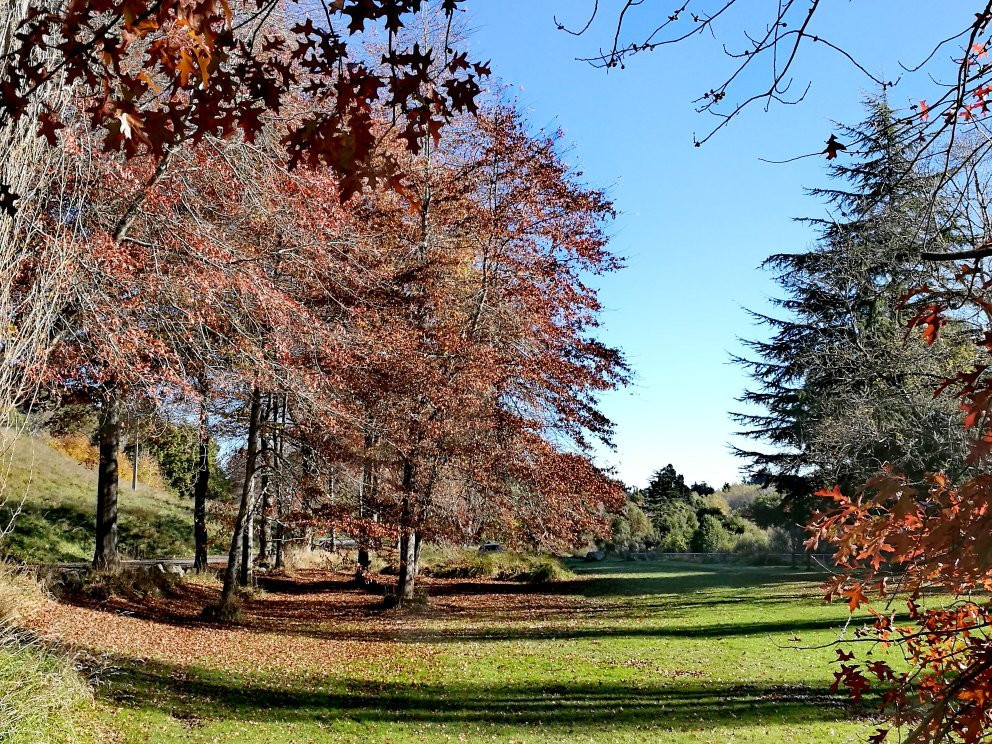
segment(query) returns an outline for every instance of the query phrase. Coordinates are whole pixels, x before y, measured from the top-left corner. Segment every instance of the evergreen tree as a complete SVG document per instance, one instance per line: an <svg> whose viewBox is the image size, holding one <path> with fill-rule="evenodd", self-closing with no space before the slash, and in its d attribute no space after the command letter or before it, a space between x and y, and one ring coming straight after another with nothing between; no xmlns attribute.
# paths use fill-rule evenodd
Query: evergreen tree
<svg viewBox="0 0 992 744"><path fill-rule="evenodd" d="M920 261L920 252L957 242L952 223L933 206L934 179L916 165L919 145L899 139L893 115L883 97L867 101L868 117L862 124L843 130L854 162L831 165L830 175L838 187L810 190L811 195L824 201L834 217L802 220L820 231L816 244L808 252L771 255L764 267L775 271L784 296L775 301L784 317L754 313L755 318L773 331L770 340L746 342L754 357L735 360L748 369L757 384L740 399L758 409L734 414L747 436L764 447L735 450L749 461L750 474L761 484L775 487L791 504L787 516L796 524L805 524L813 492L827 485L857 486L890 463L913 475L947 467L965 450L954 400L932 398L935 381L952 369L967 365L962 329L949 329L942 340L930 348L905 331L909 315L900 300L908 290L934 280L934 269Z"/></svg>

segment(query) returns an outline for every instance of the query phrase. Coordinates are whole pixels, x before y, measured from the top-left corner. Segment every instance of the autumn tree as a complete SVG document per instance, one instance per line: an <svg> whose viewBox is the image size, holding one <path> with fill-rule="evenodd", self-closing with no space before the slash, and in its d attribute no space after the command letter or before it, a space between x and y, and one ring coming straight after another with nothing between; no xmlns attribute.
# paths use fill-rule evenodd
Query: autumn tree
<svg viewBox="0 0 992 744"><path fill-rule="evenodd" d="M75 231L88 204L58 205L66 220L47 219L56 212L39 213L31 190L39 167L50 173L48 199L58 193L59 170L49 162L52 149L70 150L99 137L104 150L135 160L145 184L129 194L130 201L112 224L102 225L117 254L128 254L132 270L143 271L136 261L155 252L136 247L130 230L180 151L209 137L240 137L250 145L276 126L284 163L332 168L339 178L337 192L344 198L366 183L400 182L392 159L377 155L375 107L389 106L413 150L456 112L471 109L487 69L450 49L400 48L393 44L395 33L425 5L421 0L325 3L315 18L280 0L251 3L116 0L56 3L21 1L6 4L0 19L0 136L5 147L28 158L6 159L0 178L1 257L17 287L3 286L4 317L11 330L3 345L5 373L18 369L21 380L35 380L45 372L28 367L40 364L59 304L51 301L55 285L68 279L55 247L70 245L89 252L91 242L50 240L43 261L17 247L31 244L31 231L47 223L47 236ZM102 390L101 502L108 524L113 522L119 397L128 394L113 377L88 381ZM364 31L367 24L385 27L391 39L379 73L350 56L349 37ZM31 390L4 378L0 406L3 411ZM287 105L305 90L309 106L288 116ZM140 292L134 285L122 292L132 303ZM99 235L90 262L101 263ZM106 551L112 555L113 529L108 526ZM442 8L450 19L457 7L457 0ZM445 71L441 77L426 74L433 64ZM69 91L78 105L66 109Z"/></svg>
<svg viewBox="0 0 992 744"><path fill-rule="evenodd" d="M623 493L589 463L587 455L562 451L551 437L567 437L584 450L587 434L608 437L609 423L596 411L594 393L622 381L626 371L617 353L588 337L599 305L581 277L615 267L600 226L611 210L603 195L581 187L556 151L555 138L529 136L516 111L498 107L445 133L418 161L407 166L414 212L395 194L371 194L359 208L366 234L365 264L382 278L353 322L369 348L347 385L364 427L350 450L360 454L360 482L368 486L375 472L374 506L378 527L365 515L366 533L390 524L400 543L399 597L406 600L414 593L419 545L426 539L446 539L473 524L472 533L500 531L511 539L551 545L609 525L604 508Z"/></svg>

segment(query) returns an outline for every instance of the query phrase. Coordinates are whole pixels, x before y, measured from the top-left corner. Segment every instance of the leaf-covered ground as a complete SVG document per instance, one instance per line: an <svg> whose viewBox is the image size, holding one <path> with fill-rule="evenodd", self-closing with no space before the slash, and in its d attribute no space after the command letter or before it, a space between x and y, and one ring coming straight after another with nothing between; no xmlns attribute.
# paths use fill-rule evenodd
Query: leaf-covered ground
<svg viewBox="0 0 992 744"><path fill-rule="evenodd" d="M185 583L179 597L131 603L118 599L88 607L51 604L35 622L36 629L103 658L98 695L125 742L519 741L788 742L853 741L873 730L868 719L830 691L832 649L798 650L834 639L847 618L846 606L823 606L817 589L820 577L784 569L612 562L578 567L579 580L545 587L481 582L433 581L429 609L417 615L382 609L379 598L348 586L347 576L316 572L268 584L265 593L248 604L241 625L224 627L202 624L195 615L218 591L213 583Z"/></svg>

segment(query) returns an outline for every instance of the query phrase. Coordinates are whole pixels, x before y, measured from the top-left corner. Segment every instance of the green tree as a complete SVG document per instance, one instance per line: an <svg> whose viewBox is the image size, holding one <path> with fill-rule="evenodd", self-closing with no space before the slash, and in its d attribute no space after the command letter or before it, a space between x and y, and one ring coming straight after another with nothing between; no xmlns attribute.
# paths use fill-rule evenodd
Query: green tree
<svg viewBox="0 0 992 744"><path fill-rule="evenodd" d="M776 301L782 316L753 315L773 332L770 339L746 342L754 356L735 360L749 371L756 384L740 398L750 409L734 415L745 435L762 446L736 449L756 482L777 489L789 507L789 524L803 523L812 507L814 491L837 484L850 489L864 482L888 462L915 476L959 460L965 444L954 400L933 397L934 380L966 365L969 358L962 330L950 328L942 340L930 347L904 332L909 315L902 307L902 298L908 290L934 280L936 269L920 260L924 246L953 245L958 239L952 222L932 206L933 178L914 165L919 145L900 140L894 117L883 97L867 101L868 117L862 124L842 130L855 162L834 164L829 172L837 187L811 190L812 195L823 200L835 217L803 220L820 231L816 245L806 252L773 255L764 265L775 271L784 295Z"/></svg>
<svg viewBox="0 0 992 744"><path fill-rule="evenodd" d="M654 473L647 488L642 491L643 502L646 506L649 512L659 509L665 502L673 499L680 500L690 499L691 489L686 485L684 476L678 473L671 463Z"/></svg>
<svg viewBox="0 0 992 744"><path fill-rule="evenodd" d="M632 547L636 549L643 548L657 540L657 531L651 521L638 505L632 501L628 501L623 510L614 520L612 543L617 548Z"/></svg>
<svg viewBox="0 0 992 744"><path fill-rule="evenodd" d="M192 498L194 486L199 468L199 434L195 427L185 424L177 426L169 423L163 433L156 435L149 443L149 448L170 488L183 498ZM211 440L208 451L209 474L207 496L207 500L216 500L229 496L230 484L219 462L219 448L216 442Z"/></svg>
<svg viewBox="0 0 992 744"><path fill-rule="evenodd" d="M688 502L672 499L664 502L662 509L654 515L653 520L659 534L659 548L665 552L690 552L694 533L698 530L699 524L695 510Z"/></svg>
<svg viewBox="0 0 992 744"><path fill-rule="evenodd" d="M691 552L709 553L716 552L729 552L733 550L734 540L720 518L712 514L704 514L700 520L691 540Z"/></svg>

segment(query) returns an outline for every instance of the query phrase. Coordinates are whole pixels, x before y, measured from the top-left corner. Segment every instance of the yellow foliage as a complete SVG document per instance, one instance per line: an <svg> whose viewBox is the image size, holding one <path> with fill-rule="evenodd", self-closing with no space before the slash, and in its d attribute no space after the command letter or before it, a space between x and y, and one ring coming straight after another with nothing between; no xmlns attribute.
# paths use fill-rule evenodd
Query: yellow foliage
<svg viewBox="0 0 992 744"><path fill-rule="evenodd" d="M67 434L51 438L49 443L56 450L88 468L96 468L99 461L99 451L97 446L91 442L89 437L83 434ZM165 490L167 485L156 460L145 452L140 452L138 460L138 481L152 488ZM121 452L117 458L121 483L130 482L133 465L131 457Z"/></svg>
<svg viewBox="0 0 992 744"><path fill-rule="evenodd" d="M94 468L98 465L99 459L98 447L92 443L89 437L83 434L67 434L50 438L50 446L75 461L87 467Z"/></svg>

